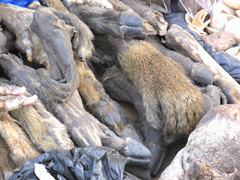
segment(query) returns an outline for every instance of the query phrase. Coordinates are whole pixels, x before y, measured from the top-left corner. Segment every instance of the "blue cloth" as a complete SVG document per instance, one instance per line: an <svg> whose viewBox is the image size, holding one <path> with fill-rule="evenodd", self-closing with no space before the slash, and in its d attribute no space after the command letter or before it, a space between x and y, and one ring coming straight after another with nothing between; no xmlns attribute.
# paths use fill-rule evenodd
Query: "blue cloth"
<svg viewBox="0 0 240 180"><path fill-rule="evenodd" d="M9 3L17 6L26 7L33 1L35 0L0 0L0 2L5 3ZM36 0L39 1L41 0Z"/></svg>

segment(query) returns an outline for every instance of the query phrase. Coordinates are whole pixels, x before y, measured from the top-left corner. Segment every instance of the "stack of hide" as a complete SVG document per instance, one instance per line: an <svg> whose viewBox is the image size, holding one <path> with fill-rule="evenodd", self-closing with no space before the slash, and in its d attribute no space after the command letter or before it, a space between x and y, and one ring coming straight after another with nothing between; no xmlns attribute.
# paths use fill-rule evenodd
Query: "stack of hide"
<svg viewBox="0 0 240 180"><path fill-rule="evenodd" d="M240 102L240 89L238 83L226 72L214 60L193 37L189 32L172 22L170 27L162 14L168 13L161 5L142 0L92 0L88 1L56 0L43 0L34 2L26 8L0 3L0 70L0 179L7 179L12 175L11 179L41 179L41 172L47 173L50 179L150 179L157 176L162 169L165 161L171 157L170 149L177 144L185 144L189 135L195 128L203 116L214 107L223 104ZM174 178L184 179L198 176L206 165L215 166L211 162L201 157L201 161L192 161L188 168L183 167ZM172 170L170 166L163 174L162 179L167 179ZM224 177L225 172L219 172L219 176ZM239 170L239 165L230 167ZM214 172L220 170L213 166ZM232 174L236 175L235 170Z"/></svg>

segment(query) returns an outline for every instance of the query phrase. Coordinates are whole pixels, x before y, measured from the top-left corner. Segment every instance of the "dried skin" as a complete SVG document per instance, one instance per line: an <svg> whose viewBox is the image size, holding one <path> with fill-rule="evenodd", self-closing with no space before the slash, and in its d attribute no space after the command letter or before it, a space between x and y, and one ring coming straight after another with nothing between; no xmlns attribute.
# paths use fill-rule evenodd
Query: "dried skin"
<svg viewBox="0 0 240 180"><path fill-rule="evenodd" d="M41 3L46 6L55 8L57 10L63 12L68 12L67 8L66 8L60 0L42 0Z"/></svg>
<svg viewBox="0 0 240 180"><path fill-rule="evenodd" d="M136 4L139 4L139 2L135 2L134 6L130 8L130 7L118 0L100 0L102 1L96 0L92 0L88 1L84 0L80 1L66 0L62 0L63 4L65 4L72 13L75 14L93 29L96 31L107 34L110 33L115 36L122 37L132 37L130 36L146 37L146 34L151 35L156 35L155 26L154 28L143 18L139 17L144 25L141 27L137 25L132 25L136 22L133 21L133 24L127 24L128 17L125 22L119 22L119 19L115 20L115 22L111 22L115 17L113 16L120 16L116 14L126 11L125 12L131 13L133 17L135 15L139 15L134 10ZM155 24L159 20L158 17L161 17L155 12L154 18ZM89 20L87 15L90 12L96 18ZM144 8L138 5L139 9ZM89 21L94 21L95 25ZM103 23L106 27L101 27ZM75 5L78 8L74 8ZM119 34L119 30L122 31ZM120 24L120 26L117 24L118 23ZM159 30L159 27L156 28ZM131 17L128 18L131 19Z"/></svg>
<svg viewBox="0 0 240 180"><path fill-rule="evenodd" d="M0 113L0 134L5 141L9 148L10 154L10 156L16 165L20 166L21 165L25 162L40 155L38 151L35 148L21 128L15 123L15 120L10 117L9 114L5 113Z"/></svg>
<svg viewBox="0 0 240 180"><path fill-rule="evenodd" d="M66 3L66 7L67 6L69 11L77 16L87 24L94 33L98 34L111 35L115 37L124 38L135 38L133 37L145 38L147 34L147 32L145 32L146 28L144 25L142 18L137 14L135 12L127 11L122 11L124 12L113 10L114 9L103 8L95 6L89 7L84 4L76 3L69 3L71 4Z"/></svg>
<svg viewBox="0 0 240 180"><path fill-rule="evenodd" d="M179 26L175 24L173 24L169 30L166 36L166 41L169 47L170 47L190 57L195 61L200 62L206 65L212 73L214 77L214 84L218 86L223 92L227 97L229 103L240 103L240 93L239 88L240 90L239 84L220 66L203 48L193 37L190 33L183 29Z"/></svg>
<svg viewBox="0 0 240 180"><path fill-rule="evenodd" d="M36 70L26 66L21 63L18 63L19 59L17 57L13 58L5 56L6 57L1 59L0 64L4 70L5 68L7 76L11 79L11 83L24 85L32 93L38 93L40 98L45 105L47 110L49 111L66 126L71 137L75 143L79 146L101 146L105 138L104 137L108 136L112 143L105 143L109 147L113 143L118 144L118 141L116 141L116 136L112 131L102 124L84 109L81 98L76 90L73 93L65 103L57 103L56 101L52 101L49 97L48 93L44 86L38 86L40 81L42 80L42 75ZM122 153L126 153L126 156L131 157L132 154L135 157L136 152L138 154L137 158L130 159L129 161L141 161L142 158L147 158L147 160L150 156L145 157L147 150L149 155L149 151L140 143L133 143L134 140L128 141L126 139L123 141L127 141L125 147L121 147L121 149L116 149L119 151L121 150ZM32 81L33 79L35 83L28 83ZM135 148L139 149L135 152ZM145 163L149 163L148 159Z"/></svg>
<svg viewBox="0 0 240 180"><path fill-rule="evenodd" d="M1 32L2 30L0 26L0 52L1 54L2 50L6 45L7 39L5 35Z"/></svg>
<svg viewBox="0 0 240 180"><path fill-rule="evenodd" d="M33 21L31 25L31 29L41 38L44 49L48 55L51 63L51 72L43 72L43 70L38 70L44 73L42 77L40 82L36 82L32 79L33 83L40 83L45 88L48 93L50 98L54 101L61 102L65 102L72 94L76 89L78 85L78 80L77 71L75 67L75 63L73 57L71 39L74 32L74 28L66 24L55 15L53 13L49 8L40 8L34 12Z"/></svg>
<svg viewBox="0 0 240 180"><path fill-rule="evenodd" d="M26 90L26 88L24 87L18 87L4 86L1 85L0 88L0 93L1 97L3 95L13 95L17 96L24 93Z"/></svg>
<svg viewBox="0 0 240 180"><path fill-rule="evenodd" d="M24 131L26 132L37 149L42 152L47 152L57 148L69 150L74 147L73 143L69 137L66 127L55 118L52 114L48 112L45 108L40 102L41 101L37 101L34 106L25 107L15 110L13 110L10 112L13 117L18 121ZM14 89L19 87L16 86L11 86L5 83L9 83L6 81L4 82L0 82L5 88L10 89ZM26 96L30 94L26 92L25 92L24 96L25 95ZM24 88L24 92L27 89L25 88Z"/></svg>
<svg viewBox="0 0 240 180"><path fill-rule="evenodd" d="M18 110L11 111L11 116L12 114L14 118L18 120L22 127L29 136L37 149L42 152L46 152L50 151L54 149L64 149L69 150L74 147L73 143L69 137L66 127L56 119L53 115L48 112L40 102L38 102L33 106L29 107L25 107Z"/></svg>
<svg viewBox="0 0 240 180"><path fill-rule="evenodd" d="M94 75L83 62L78 62L77 60L77 68L79 75L80 83L78 89L83 99L85 100L88 107L94 116L96 116L101 122L105 124L111 129L118 134L121 134L121 131L123 127L123 121L121 117L120 113L116 105L110 97L106 94L104 89L101 83L96 79Z"/></svg>
<svg viewBox="0 0 240 180"><path fill-rule="evenodd" d="M84 61L89 59L92 55L94 49L93 42L92 42L94 38L93 34L87 25L83 22L75 15L68 12L62 13L64 12L57 11L53 11L53 13L61 19L67 24L73 27L74 27L74 31L75 31L72 39L72 43L73 49L76 53L76 58L81 61Z"/></svg>
<svg viewBox="0 0 240 180"><path fill-rule="evenodd" d="M1 59L0 63L3 67L9 77L16 85L21 84L25 86L31 93L38 93L39 98L44 104L47 110L50 112L66 126L71 137L78 146L94 146L92 145L100 146L101 144L100 136L103 132L101 131L99 123L96 119L86 112L83 106L82 101L76 89L71 97L64 103L59 103L51 99L52 95L48 92L53 90L45 87L46 86L41 86L41 83L43 76L39 71L17 62L21 60L17 58L18 57L13 58L9 55Z"/></svg>
<svg viewBox="0 0 240 180"><path fill-rule="evenodd" d="M111 3L109 2L111 1L105 0L61 0L63 3L64 4L67 6L73 3L76 3L83 4L89 7L95 6L103 8L107 8L111 9L113 8ZM43 0L45 1L47 0Z"/></svg>
<svg viewBox="0 0 240 180"><path fill-rule="evenodd" d="M47 69L50 69L50 65L49 60L47 55L43 49L41 42L39 38L36 34L31 31L30 27L31 23L32 23L34 10L32 10L25 8L18 7L13 5L0 3L0 17L1 23L5 25L11 32L15 34L17 40L16 41L16 46L21 52L26 54L27 58L31 63L32 60L36 60L39 63L44 65Z"/></svg>
<svg viewBox="0 0 240 180"><path fill-rule="evenodd" d="M80 60L85 60L91 57L92 53L94 49L92 41L94 38L92 33L88 26L83 22L75 15L70 13L63 4L60 0L55 0L51 1L47 0L43 0L42 3L47 6L50 7L54 8L56 10L50 9L48 10L50 10L57 16L67 24L73 27L75 32L74 33L72 41L73 48L76 52L77 58Z"/></svg>
<svg viewBox="0 0 240 180"><path fill-rule="evenodd" d="M17 168L16 167L16 166L12 160L9 156L9 149L4 139L0 136L0 180L5 180L10 178L10 177L13 173L13 169Z"/></svg>
<svg viewBox="0 0 240 180"><path fill-rule="evenodd" d="M96 79L92 72L91 72L87 66L87 63L80 62L77 60L85 60L91 57L93 49L93 45L92 41L93 39L93 35L89 28L81 21L74 15L66 12L65 13L57 11L54 11L54 14L58 16L59 18L64 20L66 23L75 27L76 32L73 39L73 48L77 51L76 55L77 59L76 61L78 73L80 81L79 87L78 89L83 99L85 100L88 107L92 114L97 117L101 121L117 133L120 134L123 124L118 109L114 103L105 92L102 86ZM60 6L59 1L54 1L56 2L50 5L56 9L61 10Z"/></svg>
<svg viewBox="0 0 240 180"><path fill-rule="evenodd" d="M24 87L20 87L5 85L1 85L0 88L0 111L9 111L15 109L17 109L23 106L27 106L32 105L36 102L37 98L37 96L36 95L30 96L26 96L23 94L26 90L26 88Z"/></svg>
<svg viewBox="0 0 240 180"><path fill-rule="evenodd" d="M156 5L153 7L149 6L145 1L141 0L120 0L124 3L131 8L136 12L150 24L160 36L165 36L167 31L168 24L166 20L164 18L160 10L161 8ZM158 8L153 8L156 7Z"/></svg>

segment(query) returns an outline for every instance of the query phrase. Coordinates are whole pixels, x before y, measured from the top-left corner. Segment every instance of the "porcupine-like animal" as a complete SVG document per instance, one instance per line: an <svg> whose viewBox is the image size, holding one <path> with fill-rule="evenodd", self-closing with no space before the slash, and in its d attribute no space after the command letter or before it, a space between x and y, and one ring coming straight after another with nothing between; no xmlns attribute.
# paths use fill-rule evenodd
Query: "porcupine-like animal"
<svg viewBox="0 0 240 180"><path fill-rule="evenodd" d="M169 145L178 140L184 138L186 138L195 127L203 115L205 110L204 105L204 97L200 89L193 85L190 79L186 76L182 67L170 58L163 55L149 42L133 40L129 42L118 42L122 40L112 39L112 44L117 45L118 50L117 53L118 62L125 76L130 80L141 95L143 100L144 114L147 124L157 130L162 131L165 144Z"/></svg>

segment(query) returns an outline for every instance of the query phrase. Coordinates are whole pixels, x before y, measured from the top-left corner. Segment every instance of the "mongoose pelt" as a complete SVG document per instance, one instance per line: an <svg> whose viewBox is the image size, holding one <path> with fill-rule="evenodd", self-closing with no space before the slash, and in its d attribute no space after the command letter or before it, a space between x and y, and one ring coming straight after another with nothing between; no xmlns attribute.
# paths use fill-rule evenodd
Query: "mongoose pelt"
<svg viewBox="0 0 240 180"><path fill-rule="evenodd" d="M193 85L190 79L186 76L182 67L170 58L163 55L150 43L143 41L134 41L118 43L115 38L113 44L118 44L118 49L117 54L118 62L124 74L133 84L138 91L142 95L145 117L147 122L152 128L163 131L164 141L166 144L170 144L181 138L186 138L195 127L198 122L203 115L204 109L204 97L201 91L197 87Z"/></svg>

